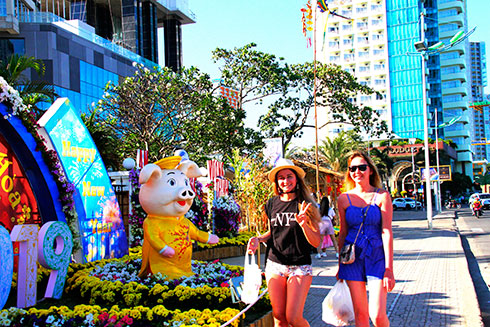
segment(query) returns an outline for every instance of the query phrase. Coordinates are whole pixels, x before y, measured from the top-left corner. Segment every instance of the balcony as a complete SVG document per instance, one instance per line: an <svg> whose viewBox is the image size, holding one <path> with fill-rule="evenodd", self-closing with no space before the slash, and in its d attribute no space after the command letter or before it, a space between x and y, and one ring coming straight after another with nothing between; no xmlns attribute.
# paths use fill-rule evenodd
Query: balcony
<svg viewBox="0 0 490 327"><path fill-rule="evenodd" d="M384 27L384 20L380 19L382 20L372 20L371 22L371 26L376 29L376 28L380 28Z"/></svg>
<svg viewBox="0 0 490 327"><path fill-rule="evenodd" d="M471 162L473 161L473 157L471 152L467 151L463 152L458 152L457 155L457 161L467 162Z"/></svg>
<svg viewBox="0 0 490 327"><path fill-rule="evenodd" d="M467 77L465 73L463 72L454 73L448 74L443 74L441 71L441 79L444 83L444 81L455 80L459 80L463 82L466 82Z"/></svg>
<svg viewBox="0 0 490 327"><path fill-rule="evenodd" d="M375 49L377 50L373 50L373 57L384 57L385 55L385 50L383 49Z"/></svg>
<svg viewBox="0 0 490 327"><path fill-rule="evenodd" d="M455 9L459 9L460 11L464 11L464 5L463 1L457 0L453 0L455 1L450 1L443 3L439 3L438 6L438 10Z"/></svg>
<svg viewBox="0 0 490 327"><path fill-rule="evenodd" d="M451 102L443 103L442 107L443 105L444 110L451 109L459 109L464 108L466 109L468 105L468 102L464 100L459 100L461 101L457 101Z"/></svg>
<svg viewBox="0 0 490 327"><path fill-rule="evenodd" d="M464 15L461 13L459 13L459 14L451 16L440 18L439 19L439 23L440 25L450 23L459 23L462 25L464 25Z"/></svg>
<svg viewBox="0 0 490 327"><path fill-rule="evenodd" d="M352 49L353 47L353 41L350 39L346 40L344 40L342 44L342 48L345 49Z"/></svg>
<svg viewBox="0 0 490 327"><path fill-rule="evenodd" d="M384 43L384 34L373 34L372 33L371 38L373 44Z"/></svg>
<svg viewBox="0 0 490 327"><path fill-rule="evenodd" d="M362 66L358 68L358 74L361 75L365 75L370 74L370 70L371 71L369 66Z"/></svg>
<svg viewBox="0 0 490 327"><path fill-rule="evenodd" d="M468 89L465 82L461 86L457 87L445 88L442 90L442 94L444 95L455 94L461 94L464 96L468 95Z"/></svg>
<svg viewBox="0 0 490 327"><path fill-rule="evenodd" d="M458 137L469 138L471 137L471 132L468 127L460 130L454 130L448 131L446 128L444 131L445 138L454 138Z"/></svg>
<svg viewBox="0 0 490 327"><path fill-rule="evenodd" d="M439 39L451 38L453 36L462 28L457 28L452 30L447 31L439 32Z"/></svg>
<svg viewBox="0 0 490 327"><path fill-rule="evenodd" d="M362 47L369 45L369 39L364 37L359 37L357 41L357 46L364 46Z"/></svg>
<svg viewBox="0 0 490 327"><path fill-rule="evenodd" d="M361 31L366 30L370 27L369 26L368 23L358 23L357 25L357 29Z"/></svg>
<svg viewBox="0 0 490 327"><path fill-rule="evenodd" d="M381 5L371 5L371 12L374 13L384 13L383 6Z"/></svg>
<svg viewBox="0 0 490 327"><path fill-rule="evenodd" d="M67 21L60 17L49 12L28 12L21 17L21 22L42 23L51 23L76 35L84 39L94 43L102 47L120 55L132 61L143 64L148 67L153 67L157 64L129 50L91 32L77 27L74 23L76 21Z"/></svg>
<svg viewBox="0 0 490 327"><path fill-rule="evenodd" d="M155 2L159 5L159 9L171 16L173 15L178 17L180 22L183 24L196 23L196 15L189 9L188 0L158 0Z"/></svg>
<svg viewBox="0 0 490 327"><path fill-rule="evenodd" d="M441 67L456 66L456 65L462 68L466 66L466 61L462 55L461 57L452 59L441 59L440 62Z"/></svg>

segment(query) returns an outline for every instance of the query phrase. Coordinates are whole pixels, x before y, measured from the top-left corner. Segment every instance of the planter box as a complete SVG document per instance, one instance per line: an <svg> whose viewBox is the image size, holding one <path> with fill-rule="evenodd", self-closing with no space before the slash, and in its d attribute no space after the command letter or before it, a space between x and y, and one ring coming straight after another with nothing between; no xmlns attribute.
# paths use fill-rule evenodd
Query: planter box
<svg viewBox="0 0 490 327"><path fill-rule="evenodd" d="M230 246L197 250L193 250L192 259L195 260L206 261L210 261L218 259L223 259L233 257L241 257L245 256L247 245L241 245L239 246ZM261 253L265 253L265 248L261 243L261 250L260 248Z"/></svg>
<svg viewBox="0 0 490 327"><path fill-rule="evenodd" d="M263 317L248 325L246 326L249 327L273 327L274 325L274 321L272 311L270 311L263 316Z"/></svg>
<svg viewBox="0 0 490 327"><path fill-rule="evenodd" d="M195 260L205 261L209 261L217 259L222 259L231 257L235 257L244 256L246 249L246 245L239 246L229 246L225 247L213 248L198 250L193 251L192 255L192 259Z"/></svg>

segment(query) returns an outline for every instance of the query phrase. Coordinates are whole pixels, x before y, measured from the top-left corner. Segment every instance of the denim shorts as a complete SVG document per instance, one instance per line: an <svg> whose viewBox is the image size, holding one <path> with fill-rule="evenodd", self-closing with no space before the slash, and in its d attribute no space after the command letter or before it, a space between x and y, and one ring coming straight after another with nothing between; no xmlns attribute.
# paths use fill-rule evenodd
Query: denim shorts
<svg viewBox="0 0 490 327"><path fill-rule="evenodd" d="M265 272L266 276L270 276L273 274L283 277L298 276L312 276L312 265L285 265L272 261L268 259L266 263Z"/></svg>

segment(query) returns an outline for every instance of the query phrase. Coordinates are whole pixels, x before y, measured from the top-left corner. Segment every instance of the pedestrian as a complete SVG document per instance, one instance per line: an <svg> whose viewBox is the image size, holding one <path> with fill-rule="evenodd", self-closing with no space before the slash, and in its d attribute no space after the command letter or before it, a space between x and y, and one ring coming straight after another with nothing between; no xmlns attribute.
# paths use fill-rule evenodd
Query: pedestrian
<svg viewBox="0 0 490 327"><path fill-rule="evenodd" d="M316 204L305 184L304 179L305 171L287 159L279 159L275 167L268 174L268 179L273 183L276 196L269 199L265 206L265 213L268 219L269 227L267 232L257 237L252 237L249 241L247 251L251 253L255 252L260 242L267 242L265 274L274 318L274 326L279 327L288 326L299 327L310 326L303 316L304 305L312 280L311 247L317 248L321 241L319 230L320 215Z"/></svg>
<svg viewBox="0 0 490 327"><path fill-rule="evenodd" d="M338 258L338 246L337 241L335 237L335 231L333 227L334 226L333 222L336 215L334 209L330 207L328 197L322 197L320 204L320 215L322 220L320 224L320 229L321 237L322 241L320 245L317 249L317 253L316 258L326 257L326 248L328 243L327 238L330 238L333 245L336 253L336 257Z"/></svg>
<svg viewBox="0 0 490 327"><path fill-rule="evenodd" d="M345 177L345 187L347 191L338 197L338 206L340 221L340 231L338 241L340 249L347 244L355 244L355 261L350 264L344 264L339 259L338 279L347 281L352 298L354 309L356 326L369 326L369 317L375 326L390 326L386 311L387 292L391 292L395 284L393 269L393 244L392 221L393 209L390 194L381 188L381 180L376 167L370 157L362 151L355 151L350 154L348 161L348 170ZM366 285L370 291L368 300Z"/></svg>

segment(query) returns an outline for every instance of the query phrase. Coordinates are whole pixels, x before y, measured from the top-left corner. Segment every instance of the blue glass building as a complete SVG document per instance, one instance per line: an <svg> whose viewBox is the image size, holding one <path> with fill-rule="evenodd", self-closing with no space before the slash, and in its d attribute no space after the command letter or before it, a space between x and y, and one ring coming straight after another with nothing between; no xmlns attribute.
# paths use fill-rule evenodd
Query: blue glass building
<svg viewBox="0 0 490 327"><path fill-rule="evenodd" d="M414 43L421 40L420 13L424 10L426 17L426 25L425 38L430 46L438 41L437 4L435 0L430 0L423 2L416 0L389 0L386 2L387 20L388 48L391 100L391 106L392 126L394 133L404 138L424 138L422 62L421 56L410 56L406 53L415 51ZM439 55L429 57L427 64L428 92L429 126L435 127L435 113L437 112L439 122L443 121L441 103L441 88ZM435 138L434 129L429 129L429 137ZM439 137L444 137L440 133Z"/></svg>
<svg viewBox="0 0 490 327"><path fill-rule="evenodd" d="M29 0L0 0L0 59L4 59L14 53L30 56L43 60L47 71L42 79L53 86L59 96L68 97L76 108L81 111L86 111L89 106L101 98L105 87L108 82L118 83L121 79L133 74L135 69L133 63L142 64L147 67L155 67L158 62L158 51L157 28L164 28L165 65L177 70L182 67L182 51L181 28L182 24L195 23L194 14L188 9L187 0L168 1L164 0L148 1L135 0L109 1L103 3L92 0L51 1L45 0L33 2ZM36 81L40 78L33 72L28 78Z"/></svg>

